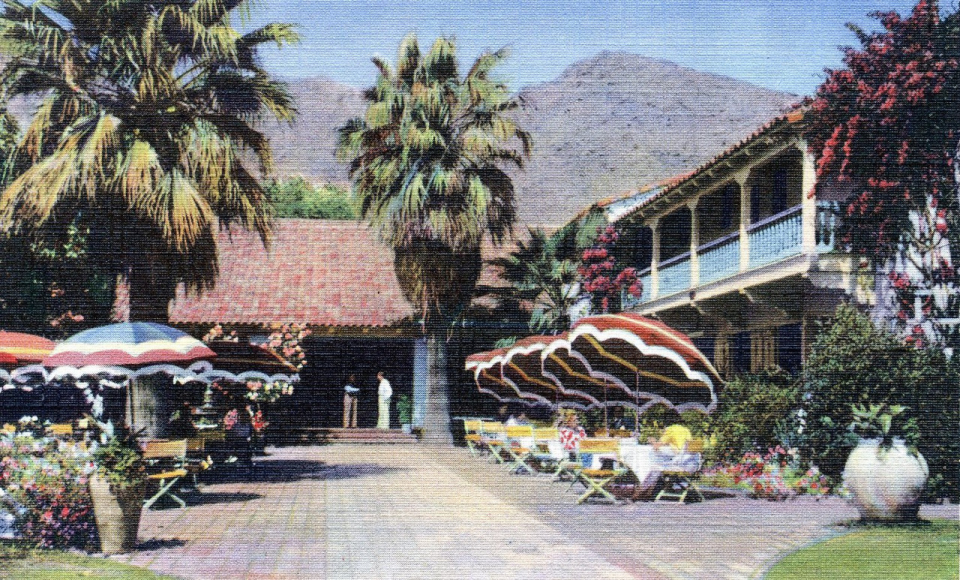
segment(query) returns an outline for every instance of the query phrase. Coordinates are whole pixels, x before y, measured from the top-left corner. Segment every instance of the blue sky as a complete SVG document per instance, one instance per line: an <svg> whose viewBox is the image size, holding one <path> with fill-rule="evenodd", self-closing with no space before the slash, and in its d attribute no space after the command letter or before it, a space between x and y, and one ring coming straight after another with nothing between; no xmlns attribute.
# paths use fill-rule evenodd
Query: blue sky
<svg viewBox="0 0 960 580"><path fill-rule="evenodd" d="M571 64L605 50L619 50L668 60L700 70L735 77L761 86L803 95L812 93L823 77L823 68L840 66L839 46L856 44L855 36L844 26L849 20L873 30L878 25L866 13L892 9L908 15L916 0L635 0L630 2L557 0L532 2L492 0L395 0L389 1L259 0L244 28L272 21L296 23L303 38L300 46L263 52L268 69L285 78L324 76L357 87L372 85L376 72L369 58L376 54L394 62L399 39L414 30L424 45L441 35L456 36L460 58L470 61L483 50L510 46L512 55L500 72L513 88L551 80Z"/></svg>

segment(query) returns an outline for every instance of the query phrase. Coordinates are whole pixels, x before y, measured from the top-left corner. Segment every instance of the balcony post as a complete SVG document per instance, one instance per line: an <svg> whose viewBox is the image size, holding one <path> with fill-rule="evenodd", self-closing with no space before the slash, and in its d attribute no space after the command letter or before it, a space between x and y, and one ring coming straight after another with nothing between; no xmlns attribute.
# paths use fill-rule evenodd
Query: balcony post
<svg viewBox="0 0 960 580"><path fill-rule="evenodd" d="M798 145L803 153L802 162L801 198L802 228L802 253L808 255L816 253L817 249L816 235L817 221L817 201L815 196L816 178L816 164L815 157L803 141L799 141Z"/></svg>
<svg viewBox="0 0 960 580"><path fill-rule="evenodd" d="M687 205L691 213L690 240L690 288L693 289L699 285L699 258L697 250L699 245L699 222L697 209L699 197L692 199Z"/></svg>
<svg viewBox="0 0 960 580"><path fill-rule="evenodd" d="M659 287L659 272L660 250L660 241L659 218L653 218L649 223L652 233L652 254L650 270L651 279L650 298L652 300L658 297Z"/></svg>
<svg viewBox="0 0 960 580"><path fill-rule="evenodd" d="M749 174L749 171L740 171L733 176L738 185L740 193L739 240L740 256L739 271L744 272L749 269L750 251L750 246L748 232L748 228L750 224L751 208L751 197L750 192L747 186Z"/></svg>

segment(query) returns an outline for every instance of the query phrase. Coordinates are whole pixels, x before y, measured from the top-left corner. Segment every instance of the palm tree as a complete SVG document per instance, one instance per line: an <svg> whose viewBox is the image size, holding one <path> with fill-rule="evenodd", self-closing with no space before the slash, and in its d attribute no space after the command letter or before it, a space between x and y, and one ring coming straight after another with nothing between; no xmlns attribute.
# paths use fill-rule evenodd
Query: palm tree
<svg viewBox="0 0 960 580"><path fill-rule="evenodd" d="M491 71L506 58L506 50L481 54L463 78L458 71L455 42L448 38L437 39L428 53L422 54L414 34L402 39L396 70L379 58L372 59L380 72L375 86L364 93L369 104L364 118L353 119L340 129L339 155L349 160L360 212L395 251L395 271L406 298L419 306L423 328L428 338L428 401L425 428L428 436L450 440L444 331L470 300L482 269L481 244L487 235L498 245L510 234L515 217L514 187L504 168L510 166L521 167L530 149L530 136L505 114L518 106L505 85L491 76Z"/></svg>
<svg viewBox="0 0 960 580"><path fill-rule="evenodd" d="M270 172L271 158L267 139L254 126L267 116L289 122L296 113L285 85L272 79L258 64L257 49L264 43L286 44L298 40L290 25L272 23L243 35L232 28L230 17L247 3L242 0L38 0L29 4L14 0L4 0L0 21L0 51L7 57L0 78L3 99L27 95L42 99L5 170L10 181L0 196L0 227L7 232L37 237L60 236L71 226L89 230L89 252L130 284L130 319L166 321L168 303L180 281L196 292L212 286L217 276L216 229L237 225L258 232L265 244L269 237L268 200L245 160L257 159L260 173Z"/></svg>
<svg viewBox="0 0 960 580"><path fill-rule="evenodd" d="M580 298L577 255L582 248L578 247L576 240L578 231L575 223L549 237L542 229L528 229L529 240L518 240L516 249L508 255L490 260L490 264L498 268L499 278L510 285L482 288L483 292L496 298L501 306L512 312L529 314L527 325L531 332L541 334L554 334L567 330L571 323L570 312Z"/></svg>

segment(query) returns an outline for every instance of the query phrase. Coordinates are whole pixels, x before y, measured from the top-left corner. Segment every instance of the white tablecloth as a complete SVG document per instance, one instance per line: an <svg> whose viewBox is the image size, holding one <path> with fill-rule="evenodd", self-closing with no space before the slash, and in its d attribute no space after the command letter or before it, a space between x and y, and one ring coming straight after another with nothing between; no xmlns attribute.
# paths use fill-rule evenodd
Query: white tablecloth
<svg viewBox="0 0 960 580"><path fill-rule="evenodd" d="M620 455L622 463L632 471L638 479L640 488L645 491L652 489L660 478L662 468L660 462L654 458L653 445L638 445L634 439L623 439L620 445Z"/></svg>

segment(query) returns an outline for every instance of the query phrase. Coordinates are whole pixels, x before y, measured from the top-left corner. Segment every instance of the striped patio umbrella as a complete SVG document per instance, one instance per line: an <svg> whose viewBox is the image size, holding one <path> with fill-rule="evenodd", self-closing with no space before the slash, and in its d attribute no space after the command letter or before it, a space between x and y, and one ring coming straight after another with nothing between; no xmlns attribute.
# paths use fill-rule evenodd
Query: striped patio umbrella
<svg viewBox="0 0 960 580"><path fill-rule="evenodd" d="M679 411L694 409L709 413L716 407L717 393L724 383L717 371L688 336L658 321L630 313L586 317L578 321L570 332L565 348L568 352L577 353L585 365L588 375L608 381L624 391L635 393L639 411L660 402Z"/></svg>
<svg viewBox="0 0 960 580"><path fill-rule="evenodd" d="M56 346L54 342L42 337L30 334L15 332L0 331L0 364L24 364L41 362Z"/></svg>
<svg viewBox="0 0 960 580"><path fill-rule="evenodd" d="M166 363L183 364L215 357L215 353L202 342L179 330L161 324L145 322L128 322L108 325L87 330L74 335L55 347L51 353L43 359L42 364L47 367L72 367L105 366L136 367Z"/></svg>

